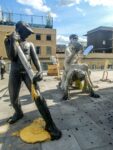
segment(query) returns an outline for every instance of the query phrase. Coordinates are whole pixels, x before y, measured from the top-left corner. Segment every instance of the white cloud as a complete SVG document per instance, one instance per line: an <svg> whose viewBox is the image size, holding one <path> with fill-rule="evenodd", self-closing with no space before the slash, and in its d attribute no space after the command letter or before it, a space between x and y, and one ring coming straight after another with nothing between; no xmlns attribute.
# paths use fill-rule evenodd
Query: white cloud
<svg viewBox="0 0 113 150"><path fill-rule="evenodd" d="M51 17L56 18L58 17L57 14L56 14L52 12L50 12Z"/></svg>
<svg viewBox="0 0 113 150"><path fill-rule="evenodd" d="M50 12L51 17L56 18L58 17L57 14L56 14L52 12L50 7L49 7L45 4L45 0L16 0L17 2L27 6L29 6L42 12L43 12L47 13ZM25 11L27 14L32 15L33 14L31 10L31 9L26 8Z"/></svg>
<svg viewBox="0 0 113 150"><path fill-rule="evenodd" d="M69 36L61 35L57 35L57 44L66 44L66 46L69 42ZM79 41L82 43L86 43L87 41L87 39L82 37L79 37Z"/></svg>
<svg viewBox="0 0 113 150"><path fill-rule="evenodd" d="M87 45L87 38L79 37L79 40L83 46L84 47L88 46Z"/></svg>
<svg viewBox="0 0 113 150"><path fill-rule="evenodd" d="M87 42L87 39L82 37L79 37L79 41L82 42Z"/></svg>
<svg viewBox="0 0 113 150"><path fill-rule="evenodd" d="M85 0L83 1L89 3L89 5L94 6L100 5L103 6L113 6L113 0ZM62 6L66 6L70 7L77 4L81 4L79 3L83 0L59 0L60 2L61 7Z"/></svg>
<svg viewBox="0 0 113 150"><path fill-rule="evenodd" d="M76 7L76 10L82 14L84 17L86 15L85 11L82 9L78 7Z"/></svg>
<svg viewBox="0 0 113 150"><path fill-rule="evenodd" d="M70 7L74 5L79 4L81 0L60 0L60 5L62 6L66 6Z"/></svg>
<svg viewBox="0 0 113 150"><path fill-rule="evenodd" d="M47 5L45 5L43 0L17 0L17 2L22 4L25 5L31 6L31 7L40 11L45 12L51 11L51 7L50 9Z"/></svg>
<svg viewBox="0 0 113 150"><path fill-rule="evenodd" d="M2 19L2 7L0 5L0 22Z"/></svg>
<svg viewBox="0 0 113 150"><path fill-rule="evenodd" d="M89 5L94 6L100 5L105 6L113 6L113 0L84 0L84 1L89 3Z"/></svg>
<svg viewBox="0 0 113 150"><path fill-rule="evenodd" d="M69 40L69 37L67 36L61 35L57 35L57 44L68 44Z"/></svg>
<svg viewBox="0 0 113 150"><path fill-rule="evenodd" d="M107 25L110 26L108 25L112 26L113 24L113 15L111 14L112 15L107 15L102 17L99 22L101 24Z"/></svg>
<svg viewBox="0 0 113 150"><path fill-rule="evenodd" d="M27 15L33 15L33 13L31 9L27 8L24 9L24 10Z"/></svg>

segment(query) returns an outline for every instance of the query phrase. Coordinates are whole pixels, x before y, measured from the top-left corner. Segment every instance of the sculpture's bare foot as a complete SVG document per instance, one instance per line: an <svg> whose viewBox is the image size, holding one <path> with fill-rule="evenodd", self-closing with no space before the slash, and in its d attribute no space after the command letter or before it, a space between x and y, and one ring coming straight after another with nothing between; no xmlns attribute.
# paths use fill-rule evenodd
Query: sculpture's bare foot
<svg viewBox="0 0 113 150"><path fill-rule="evenodd" d="M10 124L14 124L15 123L22 118L23 118L24 114L23 116L23 113L18 114L16 113L6 121Z"/></svg>
<svg viewBox="0 0 113 150"><path fill-rule="evenodd" d="M64 94L62 98L64 100L69 100L69 95L68 94Z"/></svg>
<svg viewBox="0 0 113 150"><path fill-rule="evenodd" d="M90 96L94 98L100 98L100 95L95 93L91 93Z"/></svg>
<svg viewBox="0 0 113 150"><path fill-rule="evenodd" d="M51 140L57 140L61 138L62 134L62 132L54 125L53 127L49 126L45 126L47 127L45 129L49 132L51 136Z"/></svg>

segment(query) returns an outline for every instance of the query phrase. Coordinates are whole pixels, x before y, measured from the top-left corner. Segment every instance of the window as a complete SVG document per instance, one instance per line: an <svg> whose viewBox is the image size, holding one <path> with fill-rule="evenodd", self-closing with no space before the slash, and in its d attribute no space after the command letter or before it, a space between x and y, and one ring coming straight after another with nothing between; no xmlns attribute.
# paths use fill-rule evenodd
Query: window
<svg viewBox="0 0 113 150"><path fill-rule="evenodd" d="M103 70L104 69L104 65L100 65L100 69Z"/></svg>
<svg viewBox="0 0 113 150"><path fill-rule="evenodd" d="M36 53L39 54L41 53L41 49L40 46L36 46Z"/></svg>
<svg viewBox="0 0 113 150"><path fill-rule="evenodd" d="M51 55L52 53L51 48L52 47L48 46L46 48L46 53L47 55Z"/></svg>
<svg viewBox="0 0 113 150"><path fill-rule="evenodd" d="M113 65L112 64L108 64L108 69L112 69L113 67Z"/></svg>
<svg viewBox="0 0 113 150"><path fill-rule="evenodd" d="M47 41L51 41L51 35L47 35L46 38Z"/></svg>
<svg viewBox="0 0 113 150"><path fill-rule="evenodd" d="M36 40L41 40L41 35L40 34L36 34Z"/></svg>
<svg viewBox="0 0 113 150"><path fill-rule="evenodd" d="M92 69L96 69L96 65L94 63L92 66Z"/></svg>

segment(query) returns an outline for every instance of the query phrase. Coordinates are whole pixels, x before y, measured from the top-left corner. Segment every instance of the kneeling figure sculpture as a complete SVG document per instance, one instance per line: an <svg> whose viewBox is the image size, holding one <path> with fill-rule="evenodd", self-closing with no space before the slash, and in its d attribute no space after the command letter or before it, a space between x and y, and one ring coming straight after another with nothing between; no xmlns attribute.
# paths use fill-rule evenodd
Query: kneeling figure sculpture
<svg viewBox="0 0 113 150"><path fill-rule="evenodd" d="M67 48L66 49L65 53L64 68L63 74L60 86L61 88L64 92L63 99L65 100L69 99L69 87L73 82L78 81L84 81L83 91L84 90L85 92L86 88L90 94L90 96L95 98L99 98L100 96L94 92L93 87L93 85L90 78L90 72L88 68L88 65L86 64L78 64L79 56L80 53L82 53L82 46L80 42L78 40L78 36L74 34L72 34L71 36L70 34L69 40L70 38L70 42ZM74 59L75 57L75 61L74 63Z"/></svg>

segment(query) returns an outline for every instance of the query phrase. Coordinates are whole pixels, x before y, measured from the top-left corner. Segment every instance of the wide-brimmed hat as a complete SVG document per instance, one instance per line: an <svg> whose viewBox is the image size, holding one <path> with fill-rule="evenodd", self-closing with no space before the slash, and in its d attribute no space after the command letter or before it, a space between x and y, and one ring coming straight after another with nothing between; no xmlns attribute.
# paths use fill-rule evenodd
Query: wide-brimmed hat
<svg viewBox="0 0 113 150"><path fill-rule="evenodd" d="M16 30L18 31L22 31L20 30L27 29L25 30L29 31L32 35L34 32L28 23L26 23L22 21L18 21L16 24Z"/></svg>

